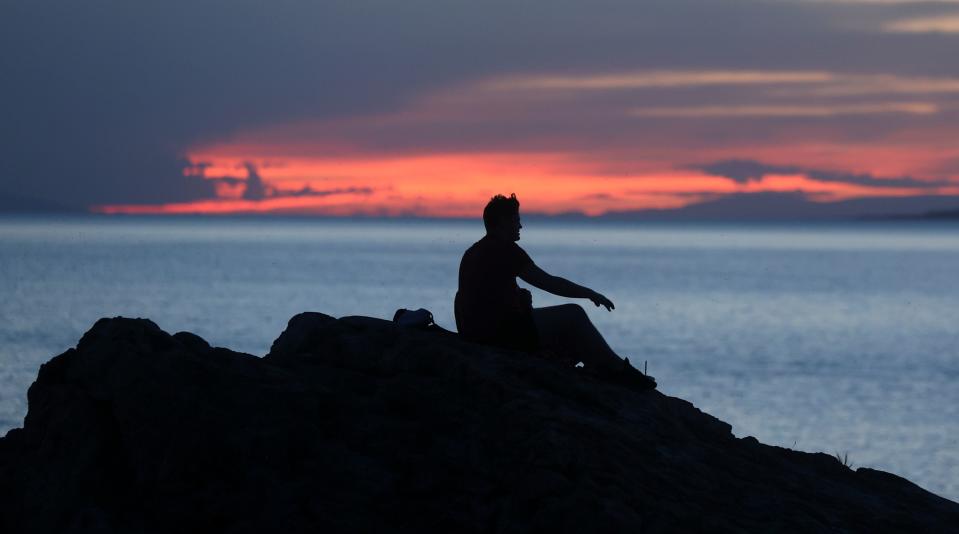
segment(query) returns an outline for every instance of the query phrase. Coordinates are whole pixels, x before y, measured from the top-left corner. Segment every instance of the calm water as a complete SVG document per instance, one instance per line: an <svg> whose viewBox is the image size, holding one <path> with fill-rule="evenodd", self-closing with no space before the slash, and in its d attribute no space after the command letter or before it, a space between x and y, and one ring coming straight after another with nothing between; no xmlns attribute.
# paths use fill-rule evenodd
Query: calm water
<svg viewBox="0 0 959 534"><path fill-rule="evenodd" d="M922 223L771 226L562 223L527 220L520 243L543 269L602 291L617 304L613 313L588 306L590 316L618 352L648 366L666 394L681 397L733 425L734 434L800 450L848 453L852 464L890 470L955 501L959 494L959 225ZM216 345L263 355L292 315L309 309L337 316L358 314L389 318L397 307L428 307L443 326L451 327L458 261L464 249L483 234L481 222L374 221L24 217L0 219L0 433L22 424L28 387L41 363L70 347L102 316L149 317L170 333L189 329ZM533 289L537 306L566 301Z"/></svg>

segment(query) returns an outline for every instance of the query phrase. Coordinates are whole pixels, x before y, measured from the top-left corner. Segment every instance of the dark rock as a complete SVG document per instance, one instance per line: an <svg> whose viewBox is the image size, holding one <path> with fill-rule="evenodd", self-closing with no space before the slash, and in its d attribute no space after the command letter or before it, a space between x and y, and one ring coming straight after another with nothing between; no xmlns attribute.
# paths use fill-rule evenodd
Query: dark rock
<svg viewBox="0 0 959 534"><path fill-rule="evenodd" d="M189 350L195 353L202 354L208 352L211 348L208 342L203 339L199 336L190 332L182 331L173 335L173 338L179 342Z"/></svg>
<svg viewBox="0 0 959 534"><path fill-rule="evenodd" d="M521 354L473 345L449 334L397 327L390 322L364 317L335 318L311 312L295 316L264 359L213 347L191 333L168 335L147 319L100 319L75 347L44 364L29 391L29 411L23 427L0 439L0 532L270 532L361 531L745 532L796 531L876 532L887 531L945 532L959 524L959 506L894 475L869 469L851 471L829 455L802 453L733 437L727 424L658 391L640 392L601 382L576 370Z"/></svg>
<svg viewBox="0 0 959 534"><path fill-rule="evenodd" d="M271 347L271 354L276 357L287 356L294 357L301 353L308 353L316 347L321 346L323 341L324 326L337 321L332 317L318 312L303 312L290 319L287 329L274 341Z"/></svg>

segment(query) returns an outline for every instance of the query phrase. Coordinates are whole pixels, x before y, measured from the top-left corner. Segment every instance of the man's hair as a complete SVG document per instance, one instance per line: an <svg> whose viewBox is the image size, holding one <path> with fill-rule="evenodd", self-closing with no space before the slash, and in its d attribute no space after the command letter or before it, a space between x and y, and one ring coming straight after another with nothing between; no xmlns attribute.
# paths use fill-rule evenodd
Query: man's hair
<svg viewBox="0 0 959 534"><path fill-rule="evenodd" d="M505 220L519 214L519 202L514 192L508 197L501 195L493 196L484 209L483 214L484 225L487 232L499 221Z"/></svg>

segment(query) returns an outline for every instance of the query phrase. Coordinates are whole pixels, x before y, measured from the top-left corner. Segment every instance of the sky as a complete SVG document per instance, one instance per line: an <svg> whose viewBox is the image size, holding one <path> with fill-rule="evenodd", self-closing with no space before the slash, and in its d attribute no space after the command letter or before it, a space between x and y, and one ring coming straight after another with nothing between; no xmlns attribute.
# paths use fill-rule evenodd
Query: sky
<svg viewBox="0 0 959 534"><path fill-rule="evenodd" d="M730 205L740 214L767 213L777 200L796 199L811 214L820 206L863 206L864 199L889 210L920 210L959 204L959 0L730 0L458 1L454 0L242 1L169 0L162 2L1 0L0 21L0 198L10 205L54 205L104 213L246 213L476 217L492 194L516 192L525 213L598 215Z"/></svg>

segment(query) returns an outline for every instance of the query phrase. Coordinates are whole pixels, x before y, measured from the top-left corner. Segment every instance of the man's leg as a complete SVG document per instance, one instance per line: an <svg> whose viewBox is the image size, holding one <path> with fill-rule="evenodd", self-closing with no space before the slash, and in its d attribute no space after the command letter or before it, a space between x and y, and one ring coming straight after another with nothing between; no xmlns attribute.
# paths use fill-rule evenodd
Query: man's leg
<svg viewBox="0 0 959 534"><path fill-rule="evenodd" d="M543 346L556 352L582 362L588 367L618 370L623 368L624 362L609 346L590 320L584 309L576 303L532 309L532 314Z"/></svg>

